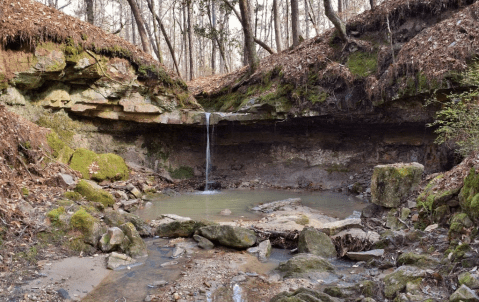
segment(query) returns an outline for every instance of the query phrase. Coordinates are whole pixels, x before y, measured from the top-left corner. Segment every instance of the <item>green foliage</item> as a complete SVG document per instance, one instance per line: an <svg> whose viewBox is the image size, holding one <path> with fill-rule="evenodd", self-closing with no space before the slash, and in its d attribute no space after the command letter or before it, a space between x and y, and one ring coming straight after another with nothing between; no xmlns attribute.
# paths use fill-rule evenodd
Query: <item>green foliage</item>
<svg viewBox="0 0 479 302"><path fill-rule="evenodd" d="M63 206L61 206L57 208L52 210L47 213L47 218L48 216L52 224L56 225L60 225L61 223L60 218L59 220L60 215L64 214L65 212L65 210Z"/></svg>
<svg viewBox="0 0 479 302"><path fill-rule="evenodd" d="M479 106L478 102L479 94L479 59L476 59L464 74L461 83L463 86L474 87L460 93L452 93L448 95L445 103L438 101L436 95L427 102L427 105L435 104L441 106L441 110L437 111L435 121L427 126L438 128L435 131L438 135L435 143L453 145L457 146L456 152L464 156L466 156L479 147Z"/></svg>
<svg viewBox="0 0 479 302"><path fill-rule="evenodd" d="M105 207L111 206L116 202L112 195L108 192L104 190L95 187L87 181L81 180L75 188L76 193L77 192L89 200L95 202L101 203Z"/></svg>
<svg viewBox="0 0 479 302"><path fill-rule="evenodd" d="M68 191L64 193L64 197L70 200L75 201L80 201L82 199L82 195L80 193L71 191Z"/></svg>
<svg viewBox="0 0 479 302"><path fill-rule="evenodd" d="M377 53L369 53L360 51L356 51L350 55L346 64L349 69L350 69L351 73L360 78L364 78L372 74L376 73L377 69Z"/></svg>
<svg viewBox="0 0 479 302"><path fill-rule="evenodd" d="M188 179L193 177L194 175L193 168L186 166L182 166L177 169L170 169L170 171L169 171L172 178L177 179Z"/></svg>

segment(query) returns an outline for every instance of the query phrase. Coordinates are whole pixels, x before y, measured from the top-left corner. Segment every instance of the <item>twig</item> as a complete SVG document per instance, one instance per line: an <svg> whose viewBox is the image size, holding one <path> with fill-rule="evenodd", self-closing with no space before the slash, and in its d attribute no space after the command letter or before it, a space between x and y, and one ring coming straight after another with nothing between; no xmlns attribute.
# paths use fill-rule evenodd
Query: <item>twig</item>
<svg viewBox="0 0 479 302"><path fill-rule="evenodd" d="M23 166L29 175L32 180L34 180L34 179L30 172L25 164L18 155L16 157L17 159Z"/></svg>

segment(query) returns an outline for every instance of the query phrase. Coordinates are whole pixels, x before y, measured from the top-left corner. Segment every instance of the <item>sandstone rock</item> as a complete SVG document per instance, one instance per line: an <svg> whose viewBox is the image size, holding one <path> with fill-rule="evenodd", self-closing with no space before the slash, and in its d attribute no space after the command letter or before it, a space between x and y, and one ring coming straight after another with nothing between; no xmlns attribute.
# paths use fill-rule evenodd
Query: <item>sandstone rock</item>
<svg viewBox="0 0 479 302"><path fill-rule="evenodd" d="M328 235L332 236L346 229L357 228L361 228L361 219L359 218L354 218L350 219L346 219L333 222L331 222L323 224L319 230L323 232Z"/></svg>
<svg viewBox="0 0 479 302"><path fill-rule="evenodd" d="M298 243L298 252L303 253L308 253L326 258L336 258L336 250L334 245L330 238L325 234L315 229L310 227L305 227L301 232L299 236Z"/></svg>
<svg viewBox="0 0 479 302"><path fill-rule="evenodd" d="M136 261L134 260L130 257L124 254L113 252L112 252L108 259L107 264L107 268L113 270L118 268L121 266L127 266L135 263Z"/></svg>
<svg viewBox="0 0 479 302"><path fill-rule="evenodd" d="M418 163L397 163L399 164L385 165L379 165L374 168L371 185L372 202L378 205L391 208L394 207L398 207L411 192L418 187L422 174L424 170L424 166Z"/></svg>
<svg viewBox="0 0 479 302"><path fill-rule="evenodd" d="M0 103L5 103L8 105L24 105L26 104L26 100L24 96L20 93L20 91L13 87L8 87L10 88L7 88L5 93L0 95Z"/></svg>
<svg viewBox="0 0 479 302"><path fill-rule="evenodd" d="M203 237L198 235L194 235L193 238L197 243L198 241L198 246L202 248L202 249L209 250L213 248L214 248L214 244L209 240Z"/></svg>
<svg viewBox="0 0 479 302"><path fill-rule="evenodd" d="M117 227L113 227L108 229L107 233L102 236L99 242L99 246L102 251L105 252L109 252L116 249L120 247L120 246L124 241L125 236L121 229Z"/></svg>
<svg viewBox="0 0 479 302"><path fill-rule="evenodd" d="M201 227L198 231L199 235L200 235L214 242L218 242L220 244L224 246L229 247L240 249L245 249L250 247L255 244L257 239L256 235L253 231L243 228L239 227L235 227L227 225L212 225L210 226Z"/></svg>
<svg viewBox="0 0 479 302"><path fill-rule="evenodd" d="M271 253L271 245L270 240L266 240L264 241L263 241L256 247L249 248L247 251L249 253L257 256L260 261L263 262L267 261Z"/></svg>
<svg viewBox="0 0 479 302"><path fill-rule="evenodd" d="M476 294L475 292L465 285L463 285L458 289L450 296L449 301L452 302L479 302L479 298Z"/></svg>
<svg viewBox="0 0 479 302"><path fill-rule="evenodd" d="M278 268L280 271L284 273L284 278L301 278L307 275L312 272L334 272L334 266L322 257L310 254L298 254L292 258L287 261L280 264Z"/></svg>
<svg viewBox="0 0 479 302"><path fill-rule="evenodd" d="M392 273L387 275L383 278L385 285L384 291L387 298L392 299L398 293L406 288L406 284L411 281L415 282L416 281L422 280L422 278L426 276L426 271L420 269L412 266L402 266L398 268Z"/></svg>
<svg viewBox="0 0 479 302"><path fill-rule="evenodd" d="M105 207L113 205L115 201L112 195L108 192L99 187L95 182L87 180L80 180L75 188L75 192L77 192L91 201L101 203Z"/></svg>
<svg viewBox="0 0 479 302"><path fill-rule="evenodd" d="M129 244L125 248L125 252L129 255L134 258L147 256L147 250L146 243L143 241L135 227L132 223L128 222L120 226L120 228L129 240Z"/></svg>
<svg viewBox="0 0 479 302"><path fill-rule="evenodd" d="M376 250L372 250L363 252L348 252L347 251L346 256L352 260L359 261L368 261L372 259L379 258L381 258L384 254L384 249L374 249Z"/></svg>
<svg viewBox="0 0 479 302"><path fill-rule="evenodd" d="M60 173L60 177L63 179L64 183L68 186L75 184L74 180L72 176L68 174Z"/></svg>

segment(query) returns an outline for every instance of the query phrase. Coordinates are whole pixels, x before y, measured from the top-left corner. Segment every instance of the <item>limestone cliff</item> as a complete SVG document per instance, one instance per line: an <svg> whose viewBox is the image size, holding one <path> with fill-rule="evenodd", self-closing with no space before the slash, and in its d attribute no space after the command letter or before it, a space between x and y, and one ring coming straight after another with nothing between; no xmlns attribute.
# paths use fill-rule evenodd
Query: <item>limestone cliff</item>
<svg viewBox="0 0 479 302"><path fill-rule="evenodd" d="M151 57L119 37L104 32L98 28L33 1L14 1L7 0L0 2L0 38L2 42L0 48L0 100L9 104L23 105L27 101L46 108L63 109L78 115L111 120L125 120L146 123L158 123L169 124L192 123L195 115L193 111L202 109L188 91L184 82Z"/></svg>

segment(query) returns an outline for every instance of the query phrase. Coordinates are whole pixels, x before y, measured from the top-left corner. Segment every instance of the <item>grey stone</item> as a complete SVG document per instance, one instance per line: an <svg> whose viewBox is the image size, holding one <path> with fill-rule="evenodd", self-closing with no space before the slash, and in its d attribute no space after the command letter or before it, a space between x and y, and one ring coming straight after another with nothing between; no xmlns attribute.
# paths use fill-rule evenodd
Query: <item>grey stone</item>
<svg viewBox="0 0 479 302"><path fill-rule="evenodd" d="M334 266L325 259L323 257L310 254L298 254L292 258L287 261L280 264L278 268L283 273L285 278L301 278L307 275L312 272L334 272Z"/></svg>
<svg viewBox="0 0 479 302"><path fill-rule="evenodd" d="M208 250L214 248L214 244L209 240L203 237L198 235L195 235L193 236L194 240L198 242L198 246L203 249Z"/></svg>
<svg viewBox="0 0 479 302"><path fill-rule="evenodd" d="M348 252L347 251L346 256L352 260L359 261L368 261L371 259L377 258L381 258L384 254L384 249L374 249L376 250L372 250L363 252Z"/></svg>
<svg viewBox="0 0 479 302"><path fill-rule="evenodd" d="M135 260L134 260L130 257L124 254L113 252L112 252L108 259L107 264L107 268L112 270L116 269L121 266L127 266L135 263Z"/></svg>
<svg viewBox="0 0 479 302"><path fill-rule="evenodd" d="M344 237L348 236L354 239L363 241L366 240L373 244L379 241L380 239L380 235L374 231L370 231L366 232L360 229L356 228L346 230L342 231L335 235L330 238L335 239L339 237Z"/></svg>
<svg viewBox="0 0 479 302"><path fill-rule="evenodd" d="M247 248L247 252L251 254L256 255L261 262L263 262L267 261L271 253L271 244L270 240L265 240L260 243L257 247L252 247L248 249Z"/></svg>
<svg viewBox="0 0 479 302"><path fill-rule="evenodd" d="M458 289L450 296L449 301L452 302L477 302L479 301L479 297L477 296L475 292L465 285L460 285L462 286Z"/></svg>
<svg viewBox="0 0 479 302"><path fill-rule="evenodd" d="M298 243L298 251L301 253L308 253L320 256L326 258L335 258L337 253L334 245L331 239L325 234L313 228L309 227L305 227L301 232L299 236Z"/></svg>
<svg viewBox="0 0 479 302"><path fill-rule="evenodd" d="M186 251L186 250L180 247L176 246L175 247L173 250L172 255L171 257L175 259L181 257Z"/></svg>
<svg viewBox="0 0 479 302"><path fill-rule="evenodd" d="M120 228L116 227L112 227L108 229L107 233L102 236L99 242L99 246L102 251L105 252L109 252L116 249L120 248L121 244L124 242L125 236L125 235Z"/></svg>
<svg viewBox="0 0 479 302"><path fill-rule="evenodd" d="M386 298L394 298L395 295L406 288L407 283L412 281L416 281L420 280L426 276L426 271L412 266L401 266L394 271L390 274L386 275L383 279L385 286L384 290Z"/></svg>
<svg viewBox="0 0 479 302"><path fill-rule="evenodd" d="M120 228L123 232L125 234L125 238L128 238L129 243L125 248L126 253L134 258L147 256L147 249L146 244L140 236L134 225L130 221L120 226Z"/></svg>
<svg viewBox="0 0 479 302"><path fill-rule="evenodd" d="M301 198L290 198L288 199L271 202L261 205L252 208L253 211L260 211L265 213L269 213L274 211L278 211L284 208L285 207L289 207L300 206L302 203Z"/></svg>
<svg viewBox="0 0 479 302"><path fill-rule="evenodd" d="M252 231L244 228L225 225L213 225L203 227L198 230L199 234L200 235L214 242L218 242L220 244L224 246L229 247L240 249L246 249L252 246L256 243L256 234Z"/></svg>
<svg viewBox="0 0 479 302"><path fill-rule="evenodd" d="M72 176L68 174L60 173L60 175L63 180L68 186L73 185L75 184L74 180Z"/></svg>
<svg viewBox="0 0 479 302"><path fill-rule="evenodd" d="M352 219L346 219L327 223L323 224L319 229L321 231L330 236L334 235L346 229L357 228L361 228L361 219L359 218L354 218Z"/></svg>
<svg viewBox="0 0 479 302"><path fill-rule="evenodd" d="M474 289L479 289L479 277L476 272L476 274L472 274L469 272L462 272L458 277L459 284L468 286L469 288Z"/></svg>

